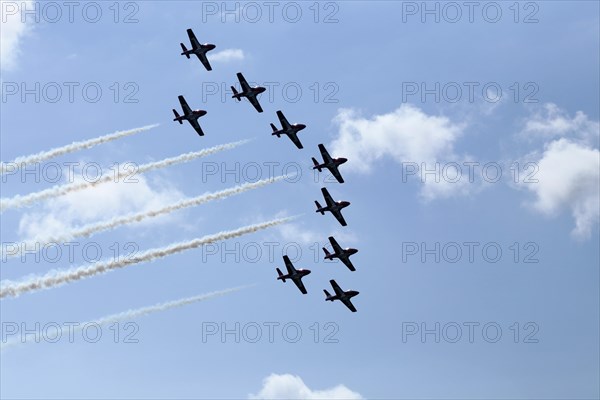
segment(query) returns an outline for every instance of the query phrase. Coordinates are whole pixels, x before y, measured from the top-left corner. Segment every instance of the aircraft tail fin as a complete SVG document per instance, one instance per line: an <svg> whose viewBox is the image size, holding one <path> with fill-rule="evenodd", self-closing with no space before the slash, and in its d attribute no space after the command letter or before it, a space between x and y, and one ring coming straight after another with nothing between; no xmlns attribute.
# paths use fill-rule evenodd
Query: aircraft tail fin
<svg viewBox="0 0 600 400"><path fill-rule="evenodd" d="M242 101L241 100L238 95L239 94L233 85L232 87L231 85L231 89L233 93L233 96L232 97L237 99L238 101Z"/></svg>
<svg viewBox="0 0 600 400"><path fill-rule="evenodd" d="M278 275L278 279L280 279L284 282L285 282L285 278L282 278L283 274L279 268L276 268Z"/></svg>
<svg viewBox="0 0 600 400"><path fill-rule="evenodd" d="M174 112L175 117L174 121L178 121L181 124L183 124L183 122L180 115L178 113L174 108L173 110L173 114Z"/></svg>
<svg viewBox="0 0 600 400"><path fill-rule="evenodd" d="M320 173L322 170L322 169L316 159L313 156L312 160L314 165L313 169L317 169Z"/></svg>
<svg viewBox="0 0 600 400"><path fill-rule="evenodd" d="M189 56L188 50L183 43L180 43L181 47L183 51L184 52L180 54L183 55L185 55L189 60L190 58L190 54Z"/></svg>
<svg viewBox="0 0 600 400"><path fill-rule="evenodd" d="M315 203L317 207L317 212L320 212L322 216L323 214L324 216L324 211L321 210L322 208L319 202L317 201L315 201Z"/></svg>
<svg viewBox="0 0 600 400"><path fill-rule="evenodd" d="M325 289L323 290L326 296L326 299L329 299L331 296L331 294Z"/></svg>

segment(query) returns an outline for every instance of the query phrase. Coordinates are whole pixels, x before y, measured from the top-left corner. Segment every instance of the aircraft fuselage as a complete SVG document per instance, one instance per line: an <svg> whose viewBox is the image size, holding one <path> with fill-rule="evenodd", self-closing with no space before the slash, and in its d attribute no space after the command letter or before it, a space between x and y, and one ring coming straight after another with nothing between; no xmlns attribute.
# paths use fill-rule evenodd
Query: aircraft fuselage
<svg viewBox="0 0 600 400"><path fill-rule="evenodd" d="M287 135L295 135L300 131L306 128L306 124L292 124L289 129L281 129L274 132L272 134L277 136L279 137L284 134Z"/></svg>
<svg viewBox="0 0 600 400"><path fill-rule="evenodd" d="M336 158L334 159L333 160L333 164L336 168L337 167L342 164L346 163L349 160L346 158Z"/></svg>
<svg viewBox="0 0 600 400"><path fill-rule="evenodd" d="M311 270L299 269L292 274L288 274L282 275L277 277L278 280L282 280L285 281L286 279L290 279L301 278L311 273Z"/></svg>
<svg viewBox="0 0 600 400"><path fill-rule="evenodd" d="M333 253L325 256L325 259L332 259L337 258L341 260L348 260L350 256L358 252L358 250L353 248L347 248L342 250L342 252L338 253Z"/></svg>
<svg viewBox="0 0 600 400"><path fill-rule="evenodd" d="M193 110L190 114L182 115L174 119L175 121L186 120L188 121L195 120L207 114L207 111L203 110Z"/></svg>
<svg viewBox="0 0 600 400"><path fill-rule="evenodd" d="M339 201L335 202L330 206L326 207L331 211L339 211L346 207L350 205L350 202L346 201Z"/></svg>
<svg viewBox="0 0 600 400"><path fill-rule="evenodd" d="M242 97L252 98L256 98L259 94L263 93L267 89L263 87L253 87L247 91L239 92L233 95L233 98L239 99Z"/></svg>
<svg viewBox="0 0 600 400"><path fill-rule="evenodd" d="M320 168L329 168L329 169L333 168L338 169L336 168L340 166L339 165L343 164L349 160L346 158L335 158L330 162L317 165L313 167L313 169Z"/></svg>
<svg viewBox="0 0 600 400"><path fill-rule="evenodd" d="M346 201L338 201L331 204L333 205L322 207L316 210L318 212L328 211L333 212L339 211L346 207L350 205L350 202Z"/></svg>
<svg viewBox="0 0 600 400"><path fill-rule="evenodd" d="M325 299L328 301L340 300L341 301L348 299L348 300L355 296L359 294L359 291L351 290L347 290L349 291L345 291L342 295L337 295L337 294L330 296L329 296Z"/></svg>
<svg viewBox="0 0 600 400"><path fill-rule="evenodd" d="M204 55L208 52L216 48L215 44L211 44L205 43L207 44L201 44L200 47L194 49L190 49L185 51L180 54L182 55L188 55L192 54L199 55Z"/></svg>

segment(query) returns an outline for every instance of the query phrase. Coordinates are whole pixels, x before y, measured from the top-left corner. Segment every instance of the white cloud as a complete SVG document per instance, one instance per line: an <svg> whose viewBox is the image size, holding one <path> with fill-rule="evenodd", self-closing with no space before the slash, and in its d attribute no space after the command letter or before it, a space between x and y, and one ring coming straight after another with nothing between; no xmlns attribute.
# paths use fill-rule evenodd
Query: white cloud
<svg viewBox="0 0 600 400"><path fill-rule="evenodd" d="M220 62L227 62L237 60L242 60L246 57L241 49L225 49L214 54L209 57L211 61Z"/></svg>
<svg viewBox="0 0 600 400"><path fill-rule="evenodd" d="M591 121L583 111L577 111L573 117L570 117L568 113L552 103L547 103L526 121L522 134L530 136L540 136L548 139L570 135L589 141L594 138L597 138L600 131L600 124L596 121Z"/></svg>
<svg viewBox="0 0 600 400"><path fill-rule="evenodd" d="M317 400L328 400L343 399L347 400L358 399L363 399L360 394L349 389L343 385L338 385L332 388L323 390L313 390L308 387L299 376L295 376L290 374L272 374L263 380L263 387L259 393L249 395L249 399L281 399L290 400L294 399Z"/></svg>
<svg viewBox="0 0 600 400"><path fill-rule="evenodd" d="M282 238L286 242L290 242L297 243L303 245L310 245L318 242L322 239L321 235L317 232L307 229L300 223L288 223L278 227L279 232Z"/></svg>
<svg viewBox="0 0 600 400"><path fill-rule="evenodd" d="M391 156L396 162L411 161L419 163L423 161L430 162L453 155L453 143L462 133L463 127L453 123L446 117L429 116L417 108L403 103L401 107L390 113L376 116L369 120L358 116L355 111L347 109L341 109L335 119L339 126L339 136L331 143L333 153L352 159L347 168L352 169L366 171L370 170L375 161L385 156Z"/></svg>
<svg viewBox="0 0 600 400"><path fill-rule="evenodd" d="M136 176L138 183L106 183L83 191L71 193L51 200L45 203L41 209L23 214L20 220L18 232L24 239L39 237L50 237L65 231L71 230L76 226L98 220L108 219L118 215L134 212L139 212L162 207L183 197L179 191L171 187L152 188L144 176ZM168 217L159 217L152 221L162 220Z"/></svg>
<svg viewBox="0 0 600 400"><path fill-rule="evenodd" d="M578 238L589 238L593 227L598 224L600 217L600 152L596 149L572 141L565 138L561 138L546 145L544 152L537 163L539 170L534 177L539 183L521 183L520 185L535 193L536 197L533 207L540 212L550 215L554 215L564 208L569 208L575 220L575 227L571 233Z"/></svg>
<svg viewBox="0 0 600 400"><path fill-rule="evenodd" d="M13 70L17 65L17 61L20 54L20 46L23 38L31 29L31 24L27 21L22 23L21 10L25 8L29 10L33 9L35 5L33 1L28 0L19 2L0 0L1 13L0 24L0 70Z"/></svg>
<svg viewBox="0 0 600 400"><path fill-rule="evenodd" d="M344 165L345 169L366 173L371 171L376 161L388 156L398 163L412 164L417 163L420 171L422 165L429 169L435 168L436 162L458 162L462 160L454 152L454 145L465 129L465 124L458 124L443 116L430 116L412 105L404 104L397 109L387 114L377 115L370 119L359 116L356 111L349 109L340 109L334 120L339 126L338 137L330 144L332 154L337 157L347 157L350 161ZM470 188L467 180L452 182L441 178L437 183L435 177L421 178L424 185L421 193L427 200L439 197L448 197L459 193L466 194Z"/></svg>

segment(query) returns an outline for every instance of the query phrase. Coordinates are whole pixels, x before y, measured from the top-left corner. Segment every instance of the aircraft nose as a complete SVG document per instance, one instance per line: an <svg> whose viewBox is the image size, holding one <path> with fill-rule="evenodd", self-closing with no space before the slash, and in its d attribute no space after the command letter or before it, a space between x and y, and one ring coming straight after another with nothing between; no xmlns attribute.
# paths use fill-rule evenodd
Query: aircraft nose
<svg viewBox="0 0 600 400"><path fill-rule="evenodd" d="M298 124L299 129L301 130L306 128L306 125L304 124Z"/></svg>
<svg viewBox="0 0 600 400"><path fill-rule="evenodd" d="M339 158L340 163L344 163L348 161L348 159L346 158Z"/></svg>

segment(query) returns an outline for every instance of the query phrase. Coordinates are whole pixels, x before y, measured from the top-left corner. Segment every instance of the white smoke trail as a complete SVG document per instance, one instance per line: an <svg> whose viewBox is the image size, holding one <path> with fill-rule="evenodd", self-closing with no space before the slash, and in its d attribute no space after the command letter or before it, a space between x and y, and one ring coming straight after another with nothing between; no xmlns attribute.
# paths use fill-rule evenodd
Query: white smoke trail
<svg viewBox="0 0 600 400"><path fill-rule="evenodd" d="M56 186L37 192L26 195L17 195L11 198L0 199L0 212L10 208L19 208L33 203L39 201L94 187L112 180L119 182L131 175L131 171L119 168L116 174L107 174L92 182L85 180L68 184ZM134 171L136 174L170 166L175 164L187 162L222 151L232 149L248 142L250 140L244 140L236 142L229 143L212 147L195 152L191 152L159 161L141 165Z"/></svg>
<svg viewBox="0 0 600 400"><path fill-rule="evenodd" d="M87 266L82 266L65 270L53 270L41 276L34 275L17 282L7 280L0 282L0 298L9 297L16 297L22 294L58 286L132 265L165 257L169 255L200 247L204 245L241 236L283 224L292 220L295 217L287 217L247 226L229 231L225 231L184 242L177 243L161 248L150 249L134 256L130 255L123 259L107 260Z"/></svg>
<svg viewBox="0 0 600 400"><path fill-rule="evenodd" d="M248 285L246 286L236 287L194 296L172 301L161 303L151 306L130 310L120 313L104 317L91 321L80 323L69 331L70 334L81 331L91 324L101 325L105 325L117 322L127 321L154 313L164 311L218 297L250 287L255 285ZM15 338L4 343L0 344L0 350L19 344L27 343L27 336L23 337L22 334L20 338ZM62 336L62 332L60 328L56 328L49 332L45 332L45 337L53 338Z"/></svg>
<svg viewBox="0 0 600 400"><path fill-rule="evenodd" d="M142 221L146 219L155 217L166 214L185 208L200 205L212 201L222 199L277 182L289 176L290 175L284 175L272 178L266 178L253 183L246 183L230 188L215 192L204 194L193 198L181 200L161 208L133 214L116 217L110 220L96 223L92 223L76 229L50 237L39 237L5 248L2 246L0 253L1 260L19 256L27 249L40 248L49 243L64 243L69 241L78 237L88 237L99 232L115 228L119 226Z"/></svg>
<svg viewBox="0 0 600 400"><path fill-rule="evenodd" d="M43 161L65 154L85 149L121 138L148 130L159 126L159 124L155 124L124 131L119 131L106 135L84 141L74 142L68 145L31 155L27 156L22 156L17 158L11 162L5 163L0 162L0 175L1 175L7 172L12 172L17 169L29 164Z"/></svg>

